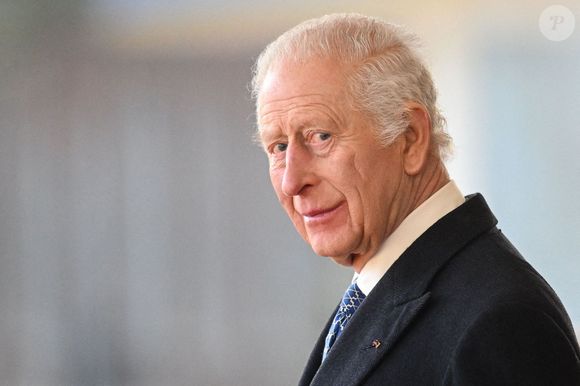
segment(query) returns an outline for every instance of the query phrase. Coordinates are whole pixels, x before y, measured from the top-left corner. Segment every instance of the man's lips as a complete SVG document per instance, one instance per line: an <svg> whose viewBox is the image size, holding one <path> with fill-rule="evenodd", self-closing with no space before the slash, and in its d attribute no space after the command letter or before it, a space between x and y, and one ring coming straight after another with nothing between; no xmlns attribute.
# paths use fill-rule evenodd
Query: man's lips
<svg viewBox="0 0 580 386"><path fill-rule="evenodd" d="M306 223L319 222L328 219L337 212L340 207L344 204L341 202L335 206L329 208L321 209L318 208L301 213Z"/></svg>

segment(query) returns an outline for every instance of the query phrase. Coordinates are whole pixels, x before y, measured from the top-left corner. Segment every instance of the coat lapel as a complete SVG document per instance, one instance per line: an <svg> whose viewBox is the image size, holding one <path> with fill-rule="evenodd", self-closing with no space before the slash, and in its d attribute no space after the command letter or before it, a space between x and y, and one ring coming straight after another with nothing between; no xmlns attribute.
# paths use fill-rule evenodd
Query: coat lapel
<svg viewBox="0 0 580 386"><path fill-rule="evenodd" d="M356 385L361 383L373 368L384 358L388 358L389 353L413 321L428 304L430 295L428 291L429 285L435 275L455 253L476 237L494 227L497 222L482 196L478 194L468 197L464 204L441 219L416 240L398 259L366 298L334 345L325 361L321 365L321 358L324 340L332 319L328 322L315 347L300 381L300 385L322 386L327 385Z"/></svg>
<svg viewBox="0 0 580 386"><path fill-rule="evenodd" d="M313 378L316 374L321 364L322 357L322 353L325 345L325 339L327 335L334 318L334 316L338 309L338 306L337 306L329 319L326 324L316 343L314 348L311 353L305 368L299 382L299 386L306 386L310 385Z"/></svg>
<svg viewBox="0 0 580 386"><path fill-rule="evenodd" d="M368 306L364 308L361 306L343 333L337 340L326 359L322 364L312 381L311 386L336 385L355 385L361 382L372 369L392 348L398 339L428 301L430 293L427 293L420 297L401 304L380 309ZM372 325L367 325L369 314L375 314L382 316L378 319L374 317L375 321Z"/></svg>

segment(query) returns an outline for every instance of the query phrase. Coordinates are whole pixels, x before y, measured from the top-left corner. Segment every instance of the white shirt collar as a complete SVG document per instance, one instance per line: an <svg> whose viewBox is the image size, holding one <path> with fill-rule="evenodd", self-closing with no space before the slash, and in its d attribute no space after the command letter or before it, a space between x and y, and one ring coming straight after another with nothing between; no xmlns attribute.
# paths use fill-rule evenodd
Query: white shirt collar
<svg viewBox="0 0 580 386"><path fill-rule="evenodd" d="M392 265L410 245L430 227L440 219L463 203L465 199L453 180L452 180L436 192L408 215L403 221L384 242L376 255L371 258L365 265L359 274L355 274L353 279L365 295L368 295L378 282Z"/></svg>

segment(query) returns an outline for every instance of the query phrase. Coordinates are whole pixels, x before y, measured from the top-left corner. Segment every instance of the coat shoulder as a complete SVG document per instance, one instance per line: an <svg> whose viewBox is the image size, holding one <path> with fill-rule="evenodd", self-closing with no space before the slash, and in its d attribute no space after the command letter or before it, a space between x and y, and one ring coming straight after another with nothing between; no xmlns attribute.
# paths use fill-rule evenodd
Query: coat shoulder
<svg viewBox="0 0 580 386"><path fill-rule="evenodd" d="M545 310L521 302L508 301L497 303L488 309L481 312L463 332L451 357L444 379L444 384L453 385L487 385L491 384L532 385L560 384L565 385L580 385L580 362L577 345L562 326Z"/></svg>

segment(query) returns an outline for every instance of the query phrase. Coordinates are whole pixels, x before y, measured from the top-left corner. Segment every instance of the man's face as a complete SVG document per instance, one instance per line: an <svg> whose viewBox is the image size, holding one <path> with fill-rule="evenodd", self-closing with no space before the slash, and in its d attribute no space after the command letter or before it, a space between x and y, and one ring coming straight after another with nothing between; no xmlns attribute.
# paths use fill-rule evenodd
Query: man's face
<svg viewBox="0 0 580 386"><path fill-rule="evenodd" d="M358 271L376 252L385 238L392 232L400 210L403 174L402 158L403 146L399 139L387 147L381 145L376 138L371 121L350 107L344 79L344 70L331 61L317 60L305 65L280 65L270 71L264 81L258 100L258 120L262 144L268 155L271 180L278 198L297 230L318 255L331 257L340 264L353 266Z"/></svg>

